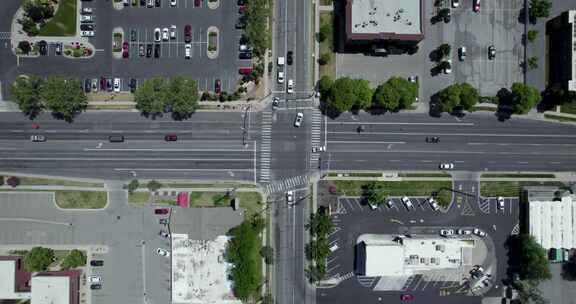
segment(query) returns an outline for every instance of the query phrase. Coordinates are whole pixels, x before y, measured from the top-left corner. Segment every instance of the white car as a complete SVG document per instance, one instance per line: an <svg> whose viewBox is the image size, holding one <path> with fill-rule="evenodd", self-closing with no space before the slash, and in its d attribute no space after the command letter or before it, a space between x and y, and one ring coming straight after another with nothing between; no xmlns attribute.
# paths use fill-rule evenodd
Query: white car
<svg viewBox="0 0 576 304"><path fill-rule="evenodd" d="M387 201L387 205L389 208L393 208L394 204L395 203L391 200L389 200Z"/></svg>
<svg viewBox="0 0 576 304"><path fill-rule="evenodd" d="M445 62L449 63L448 64L444 70L445 75L446 74L450 74L452 71L452 61L451 59L447 59Z"/></svg>
<svg viewBox="0 0 576 304"><path fill-rule="evenodd" d="M503 210L505 205L505 202L503 197L499 196L497 199L497 201L498 209Z"/></svg>
<svg viewBox="0 0 576 304"><path fill-rule="evenodd" d="M487 234L483 231L477 228L476 227L473 231L473 235L474 234L481 237L487 236L485 235Z"/></svg>
<svg viewBox="0 0 576 304"><path fill-rule="evenodd" d="M439 209L439 205L438 204L434 199L435 198L431 197L428 200L428 201L431 207L434 211L437 211Z"/></svg>
<svg viewBox="0 0 576 304"><path fill-rule="evenodd" d="M170 252L166 250L161 248L157 248L156 253L161 256L165 257L169 257L170 256Z"/></svg>
<svg viewBox="0 0 576 304"><path fill-rule="evenodd" d="M287 93L294 93L294 81L291 79L288 80L287 89Z"/></svg>
<svg viewBox="0 0 576 304"><path fill-rule="evenodd" d="M303 117L304 116L302 112L298 112L294 124L295 127L300 127L302 123Z"/></svg>
<svg viewBox="0 0 576 304"><path fill-rule="evenodd" d="M44 142L46 141L46 137L43 135L31 135L30 138L31 141L34 142Z"/></svg>
<svg viewBox="0 0 576 304"><path fill-rule="evenodd" d="M80 21L83 23L93 22L93 18L94 19L92 15L81 15Z"/></svg>
<svg viewBox="0 0 576 304"><path fill-rule="evenodd" d="M174 7L177 5L177 0L170 0L170 4L173 8Z"/></svg>
<svg viewBox="0 0 576 304"><path fill-rule="evenodd" d="M95 36L95 32L93 31L81 31L81 36L84 37L93 37Z"/></svg>
<svg viewBox="0 0 576 304"><path fill-rule="evenodd" d="M157 42L161 41L161 29L159 28L155 28L154 31L154 40Z"/></svg>
<svg viewBox="0 0 576 304"><path fill-rule="evenodd" d="M176 29L177 29L176 25L171 25L170 30L170 39L176 39Z"/></svg>
<svg viewBox="0 0 576 304"><path fill-rule="evenodd" d="M439 167L440 169L447 170L452 170L454 167L453 163L441 163Z"/></svg>
<svg viewBox="0 0 576 304"><path fill-rule="evenodd" d="M91 14L93 13L93 9L91 8L85 7L87 8L82 8L82 14Z"/></svg>
<svg viewBox="0 0 576 304"><path fill-rule="evenodd" d="M190 59L191 55L191 44L186 44L185 47L185 59Z"/></svg>
<svg viewBox="0 0 576 304"><path fill-rule="evenodd" d="M403 196L401 199L402 203L404 204L407 209L411 209L415 207L414 206L410 200L407 196Z"/></svg>
<svg viewBox="0 0 576 304"><path fill-rule="evenodd" d="M113 86L114 92L120 92L121 85L121 81L120 78L114 78Z"/></svg>
<svg viewBox="0 0 576 304"><path fill-rule="evenodd" d="M277 81L279 83L284 83L284 72L279 70L278 72Z"/></svg>
<svg viewBox="0 0 576 304"><path fill-rule="evenodd" d="M292 206L294 202L294 192L290 190L286 192L286 196L287 204L290 206Z"/></svg>
<svg viewBox="0 0 576 304"><path fill-rule="evenodd" d="M91 283L102 283L102 278L99 276L93 275L88 277L88 282Z"/></svg>
<svg viewBox="0 0 576 304"><path fill-rule="evenodd" d="M147 7L150 8L154 7L154 0L148 0L147 3Z"/></svg>
<svg viewBox="0 0 576 304"><path fill-rule="evenodd" d="M454 230L452 229L441 229L440 231L440 235L445 237L452 236L455 234Z"/></svg>
<svg viewBox="0 0 576 304"><path fill-rule="evenodd" d="M452 6L455 8L459 7L459 0L452 0Z"/></svg>
<svg viewBox="0 0 576 304"><path fill-rule="evenodd" d="M458 229L457 232L457 234L462 235L471 235L472 233L472 231L467 229Z"/></svg>
<svg viewBox="0 0 576 304"><path fill-rule="evenodd" d="M164 41L168 41L169 39L169 32L168 28L163 28L162 33L162 40Z"/></svg>

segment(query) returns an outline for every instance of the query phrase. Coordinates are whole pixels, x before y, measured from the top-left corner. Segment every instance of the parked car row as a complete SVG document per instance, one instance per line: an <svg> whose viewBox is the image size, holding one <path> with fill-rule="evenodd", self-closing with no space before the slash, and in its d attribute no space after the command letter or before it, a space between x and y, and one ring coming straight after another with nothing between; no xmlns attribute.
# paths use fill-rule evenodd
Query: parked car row
<svg viewBox="0 0 576 304"><path fill-rule="evenodd" d="M485 237L487 233L477 228L475 228L471 230L469 229L441 229L439 232L440 236L447 237L449 237L457 235L464 235L464 236L473 234L480 237Z"/></svg>
<svg viewBox="0 0 576 304"><path fill-rule="evenodd" d="M250 45L250 41L248 39L245 35L241 35L239 42L239 53L238 58L242 60L248 60L252 59L252 49ZM243 0L237 0L238 9L238 13L239 17L235 27L238 29L244 30L246 26L246 2ZM253 70L252 66L250 61L250 67L243 67L239 68L239 74L246 76L251 75Z"/></svg>
<svg viewBox="0 0 576 304"><path fill-rule="evenodd" d="M137 6L151 8L157 7L157 8L162 6L162 1L170 2L169 3L170 7L175 7L179 4L177 0L123 0L123 3L125 7L139 7ZM202 0L194 0L194 6L196 7L200 7L202 3Z"/></svg>
<svg viewBox="0 0 576 304"><path fill-rule="evenodd" d="M467 53L467 50L465 46L462 46L458 48L458 56L460 61L465 61ZM491 60L495 59L496 51L494 45L490 45L487 49L487 56L489 60Z"/></svg>
<svg viewBox="0 0 576 304"><path fill-rule="evenodd" d="M87 7L83 7L81 11L80 22L81 22L80 29L81 30L80 35L83 37L94 37L95 35L95 23L94 25L95 19L93 14L93 8Z"/></svg>
<svg viewBox="0 0 576 304"><path fill-rule="evenodd" d="M474 12L479 12L480 8L480 0L472 0L473 7L472 5L472 7ZM452 7L454 8L458 8L460 5L460 0L452 0Z"/></svg>
<svg viewBox="0 0 576 304"><path fill-rule="evenodd" d="M99 90L103 91L112 92L112 91L116 92L120 92L122 89L122 79L118 78L107 78L102 76L100 79L96 78L90 79L84 79L84 89L85 93L95 93L99 91ZM138 84L137 79L131 78L129 82L128 86L131 92L134 92L136 89Z"/></svg>

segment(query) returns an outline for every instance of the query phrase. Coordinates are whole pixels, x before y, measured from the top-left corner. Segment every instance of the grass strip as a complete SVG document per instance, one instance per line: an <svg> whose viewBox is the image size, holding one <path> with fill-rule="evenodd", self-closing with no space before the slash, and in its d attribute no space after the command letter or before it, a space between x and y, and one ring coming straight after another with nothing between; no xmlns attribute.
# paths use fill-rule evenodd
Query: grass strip
<svg viewBox="0 0 576 304"><path fill-rule="evenodd" d="M446 178L450 178L451 176L450 174L442 173L399 173L398 175L399 177L416 178L422 177L423 178L432 178L437 177Z"/></svg>
<svg viewBox="0 0 576 304"><path fill-rule="evenodd" d="M58 8L54 15L45 25L40 28L39 32L39 36L73 36L76 34L77 12L77 0L60 0Z"/></svg>
<svg viewBox="0 0 576 304"><path fill-rule="evenodd" d="M483 197L494 197L498 196L511 197L521 197L521 192L523 187L532 186L559 186L561 187L565 185L560 182L546 182L524 181L480 181L480 195Z"/></svg>
<svg viewBox="0 0 576 304"><path fill-rule="evenodd" d="M139 191L141 192L133 192L128 194L128 202L131 203L148 203L150 200L150 192L145 192Z"/></svg>
<svg viewBox="0 0 576 304"><path fill-rule="evenodd" d="M555 178L555 174L545 174L533 173L535 174L527 173L518 174L512 173L486 173L481 175L481 177L486 178Z"/></svg>
<svg viewBox="0 0 576 304"><path fill-rule="evenodd" d="M101 191L54 191L55 195L56 201L57 206L64 209L100 209L105 207L107 203L107 192Z"/></svg>
<svg viewBox="0 0 576 304"><path fill-rule="evenodd" d="M561 104L560 111L563 113L572 114L576 114L576 102L570 102L562 105Z"/></svg>
<svg viewBox="0 0 576 304"><path fill-rule="evenodd" d="M20 181L20 185L26 185L30 186L39 185L48 185L52 186L53 185L65 186L88 187L103 187L103 183L94 183L74 181L69 180L57 179L38 178L32 177L17 177Z"/></svg>
<svg viewBox="0 0 576 304"><path fill-rule="evenodd" d="M333 31L330 31L325 40L320 42L319 49L319 54L320 58L323 54L330 54L330 60L328 60L327 64L319 66L319 78L326 75L335 78L335 55L333 52ZM322 11L320 13L319 32L322 26L328 26L331 30L333 27L333 12L328 12Z"/></svg>
<svg viewBox="0 0 576 304"><path fill-rule="evenodd" d="M545 118L554 120L562 122L576 122L576 118L560 116L555 115L551 114L544 114L544 116Z"/></svg>

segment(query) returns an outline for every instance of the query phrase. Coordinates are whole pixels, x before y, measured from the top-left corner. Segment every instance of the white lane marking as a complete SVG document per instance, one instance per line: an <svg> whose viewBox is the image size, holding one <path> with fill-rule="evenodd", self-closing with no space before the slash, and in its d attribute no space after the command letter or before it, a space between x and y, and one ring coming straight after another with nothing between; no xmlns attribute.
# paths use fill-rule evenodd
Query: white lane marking
<svg viewBox="0 0 576 304"><path fill-rule="evenodd" d="M114 168L115 171L237 171L248 172L252 172L252 169L198 169L188 168L184 169L180 168L181 169L167 168Z"/></svg>
<svg viewBox="0 0 576 304"><path fill-rule="evenodd" d="M169 149L163 148L164 149L141 148L88 148L84 148L83 151L128 151L126 152L135 151L158 152L235 152L237 151L242 152L246 152L246 149L181 149L173 148Z"/></svg>
<svg viewBox="0 0 576 304"><path fill-rule="evenodd" d="M32 160L39 161L56 160L54 161L63 160L73 160L82 161L86 160L95 161L189 161L222 162L252 162L252 158L246 159L215 159L189 158L191 159L186 158L172 159L168 158L164 159L160 158L93 158L89 157L85 158L81 157L59 158L51 157L46 158L38 157L16 157L12 158L4 157L5 158L0 158L0 160Z"/></svg>
<svg viewBox="0 0 576 304"><path fill-rule="evenodd" d="M549 137L558 138L576 138L576 135L568 134L513 134L491 133L440 133L432 132L438 136L481 136L486 137L490 136L495 137L542 137L551 138ZM422 136L429 135L431 132L422 133L424 132L370 132L366 131L361 133L364 135L397 135L418 136ZM352 131L331 131L330 134L341 134L343 135L358 134L358 132Z"/></svg>
<svg viewBox="0 0 576 304"><path fill-rule="evenodd" d="M388 142L386 141L380 142L382 141L328 141L333 144L335 143L338 144L406 144L406 142L402 141L395 141L397 142L392 141Z"/></svg>
<svg viewBox="0 0 576 304"><path fill-rule="evenodd" d="M469 145L491 145L510 146L576 146L576 144L570 144L560 143L556 144L552 143L552 144L532 143L477 143L474 142L470 143L466 143Z"/></svg>
<svg viewBox="0 0 576 304"><path fill-rule="evenodd" d="M420 125L441 126L473 126L476 124L472 123L429 123L421 122L423 123L414 122L416 123L402 122L362 122L362 124L367 125ZM358 122L340 122L332 121L334 122L329 122L329 124L340 125L350 125L352 124L357 126Z"/></svg>

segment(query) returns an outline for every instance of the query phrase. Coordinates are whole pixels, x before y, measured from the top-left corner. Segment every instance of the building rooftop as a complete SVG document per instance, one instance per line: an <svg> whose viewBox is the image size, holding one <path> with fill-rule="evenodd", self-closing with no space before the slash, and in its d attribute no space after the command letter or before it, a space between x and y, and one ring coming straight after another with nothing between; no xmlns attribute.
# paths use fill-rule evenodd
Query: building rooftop
<svg viewBox="0 0 576 304"><path fill-rule="evenodd" d="M422 34L421 21L421 0L351 0L351 34L368 34L391 33L402 35L403 34Z"/></svg>
<svg viewBox="0 0 576 304"><path fill-rule="evenodd" d="M171 229L172 233L187 235L190 239L197 240L213 240L218 236L227 234L230 228L237 226L243 221L244 212L235 211L229 207L211 207L209 208L172 208L171 219Z"/></svg>
<svg viewBox="0 0 576 304"><path fill-rule="evenodd" d="M572 27L572 36L571 34L572 39L571 43L572 47L571 57L572 57L571 63L572 67L571 69L572 73L571 76L571 80L568 81L568 90L572 91L576 91L576 10L572 10L568 11L568 21Z"/></svg>
<svg viewBox="0 0 576 304"><path fill-rule="evenodd" d="M30 299L30 273L24 271L21 257L11 256L0 256L0 299Z"/></svg>
<svg viewBox="0 0 576 304"><path fill-rule="evenodd" d="M563 196L560 201L546 200L548 201L529 200L529 232L543 248L547 249L554 248L576 248L576 227L574 220L576 217L576 201L573 196Z"/></svg>
<svg viewBox="0 0 576 304"><path fill-rule="evenodd" d="M70 304L70 278L67 276L35 276L31 278L33 287L32 292L31 303L38 304Z"/></svg>

